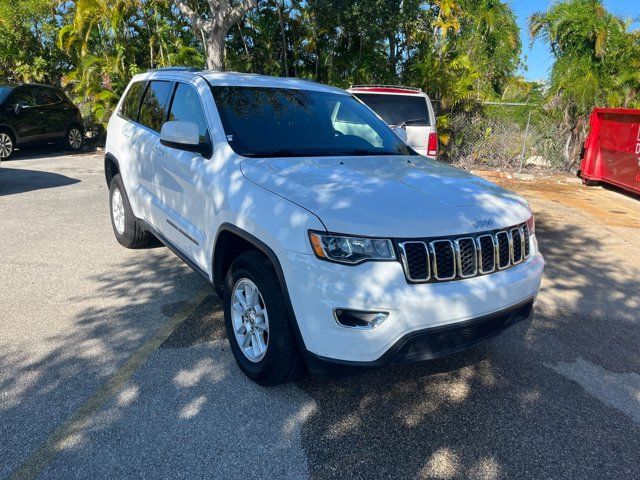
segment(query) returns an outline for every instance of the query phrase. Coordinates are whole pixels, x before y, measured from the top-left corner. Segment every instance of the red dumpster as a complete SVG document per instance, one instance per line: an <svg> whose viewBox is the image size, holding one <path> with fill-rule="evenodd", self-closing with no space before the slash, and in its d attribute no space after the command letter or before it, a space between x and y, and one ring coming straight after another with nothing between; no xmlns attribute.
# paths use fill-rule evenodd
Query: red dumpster
<svg viewBox="0 0 640 480"><path fill-rule="evenodd" d="M579 174L585 184L609 183L635 193L640 193L640 110L625 109L595 108L590 117L590 131L585 141Z"/></svg>

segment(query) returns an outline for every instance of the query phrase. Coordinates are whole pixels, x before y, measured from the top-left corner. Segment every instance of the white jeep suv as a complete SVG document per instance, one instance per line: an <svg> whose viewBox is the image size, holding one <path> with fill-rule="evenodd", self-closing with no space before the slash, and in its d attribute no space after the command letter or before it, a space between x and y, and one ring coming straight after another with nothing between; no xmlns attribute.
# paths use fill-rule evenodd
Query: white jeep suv
<svg viewBox="0 0 640 480"><path fill-rule="evenodd" d="M302 80L243 74L166 69L134 76L109 123L105 161L113 228L118 242L131 249L145 246L154 235L212 284L223 300L227 336L238 365L252 380L267 386L292 380L307 368L313 372L348 371L365 367L420 361L458 352L493 337L512 324L530 317L545 263L537 248L532 212L525 200L487 181L423 156L406 147L386 124L367 107L343 90Z"/></svg>

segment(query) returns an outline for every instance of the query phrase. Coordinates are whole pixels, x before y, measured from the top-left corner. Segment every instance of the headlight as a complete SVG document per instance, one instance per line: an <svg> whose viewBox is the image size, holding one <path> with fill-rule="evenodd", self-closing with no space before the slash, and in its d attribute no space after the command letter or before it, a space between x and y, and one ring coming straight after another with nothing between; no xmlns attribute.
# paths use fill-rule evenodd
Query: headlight
<svg viewBox="0 0 640 480"><path fill-rule="evenodd" d="M369 260L387 261L397 259L390 239L381 239L357 237L309 232L309 236L313 250L317 257L327 260L341 263L352 264L360 263Z"/></svg>

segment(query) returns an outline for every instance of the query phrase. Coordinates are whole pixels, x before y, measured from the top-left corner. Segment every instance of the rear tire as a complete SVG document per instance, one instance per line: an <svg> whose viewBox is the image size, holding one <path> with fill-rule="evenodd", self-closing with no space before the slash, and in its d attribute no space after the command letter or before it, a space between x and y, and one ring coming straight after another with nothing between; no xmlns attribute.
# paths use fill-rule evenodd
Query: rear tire
<svg viewBox="0 0 640 480"><path fill-rule="evenodd" d="M12 154L15 148L15 142L12 135L8 131L4 130L0 130L0 162L9 158Z"/></svg>
<svg viewBox="0 0 640 480"><path fill-rule="evenodd" d="M150 243L153 237L143 226L141 221L134 216L120 176L118 173L111 181L109 199L111 221L114 233L119 243L125 247L133 249L145 247Z"/></svg>
<svg viewBox="0 0 640 480"><path fill-rule="evenodd" d="M250 251L242 254L235 259L228 272L224 288L224 311L227 336L232 351L239 368L253 381L263 386L272 386L293 381L302 375L305 367L303 358L298 348L289 312L274 267L268 259L257 251ZM246 297L242 295L242 287L248 285L257 288L257 292ZM254 309L242 309L242 303L255 305ZM262 340L257 341L259 346L253 352L253 346L258 334ZM245 299L241 303L236 295L236 291ZM255 300L247 302L250 296ZM243 345L238 344L243 340Z"/></svg>
<svg viewBox="0 0 640 480"><path fill-rule="evenodd" d="M83 130L80 126L76 125L71 125L67 131L65 138L65 144L66 148L72 151L78 151L82 148L84 141L84 134Z"/></svg>

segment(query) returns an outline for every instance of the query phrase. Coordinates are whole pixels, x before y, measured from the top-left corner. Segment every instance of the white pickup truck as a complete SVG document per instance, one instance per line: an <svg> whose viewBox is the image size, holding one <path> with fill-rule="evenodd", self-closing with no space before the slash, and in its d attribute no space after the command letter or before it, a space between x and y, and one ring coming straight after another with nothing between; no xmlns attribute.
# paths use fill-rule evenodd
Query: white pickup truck
<svg viewBox="0 0 640 480"><path fill-rule="evenodd" d="M321 372L421 361L457 352L492 338L513 323L530 317L545 263L537 248L533 216L526 200L485 180L420 155L405 145L377 115L346 91L308 81L243 74L164 69L134 76L109 123L105 162L113 230L119 243L130 248L144 247L154 235L208 281L223 299L227 336L239 367L253 380L265 386L290 381L306 370Z"/></svg>

